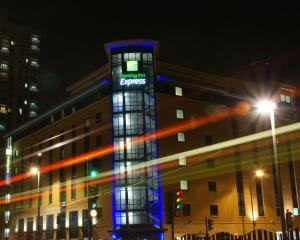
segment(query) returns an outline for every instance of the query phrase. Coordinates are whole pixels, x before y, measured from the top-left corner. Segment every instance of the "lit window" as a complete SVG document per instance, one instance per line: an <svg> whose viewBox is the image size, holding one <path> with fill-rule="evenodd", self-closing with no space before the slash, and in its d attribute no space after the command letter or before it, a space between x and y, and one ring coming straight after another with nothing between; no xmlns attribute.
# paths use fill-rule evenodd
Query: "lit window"
<svg viewBox="0 0 300 240"><path fill-rule="evenodd" d="M176 109L176 117L179 119L184 119L184 111L181 109Z"/></svg>
<svg viewBox="0 0 300 240"><path fill-rule="evenodd" d="M24 105L27 105L27 100L24 100Z"/></svg>
<svg viewBox="0 0 300 240"><path fill-rule="evenodd" d="M7 109L6 106L0 106L0 113L6 114L7 113Z"/></svg>
<svg viewBox="0 0 300 240"><path fill-rule="evenodd" d="M291 96L282 94L281 93L280 98L281 102L283 102L291 104L292 101Z"/></svg>
<svg viewBox="0 0 300 240"><path fill-rule="evenodd" d="M9 43L13 46L16 44L14 43L16 42L12 41Z"/></svg>
<svg viewBox="0 0 300 240"><path fill-rule="evenodd" d="M30 106L31 109L37 109L38 107L38 105L34 102L30 102L29 106Z"/></svg>
<svg viewBox="0 0 300 240"><path fill-rule="evenodd" d="M2 62L0 65L0 69L5 70L9 70L9 66L8 63Z"/></svg>
<svg viewBox="0 0 300 240"><path fill-rule="evenodd" d="M90 119L88 118L84 120L84 125L86 128L90 127Z"/></svg>
<svg viewBox="0 0 300 240"><path fill-rule="evenodd" d="M35 68L38 68L39 66L39 64L37 60L31 60L31 66Z"/></svg>
<svg viewBox="0 0 300 240"><path fill-rule="evenodd" d="M179 156L179 165L181 166L185 166L186 164L186 157L184 156Z"/></svg>
<svg viewBox="0 0 300 240"><path fill-rule="evenodd" d="M27 82L26 84L25 82L25 88L29 87L28 86Z"/></svg>
<svg viewBox="0 0 300 240"><path fill-rule="evenodd" d="M33 42L31 43L38 44L40 43L39 36L38 35L32 35L31 41Z"/></svg>
<svg viewBox="0 0 300 240"><path fill-rule="evenodd" d="M37 115L36 111L30 111L29 114L30 117L33 118L37 116Z"/></svg>
<svg viewBox="0 0 300 240"><path fill-rule="evenodd" d="M37 85L30 85L29 91L30 90L32 92L38 92L39 91L37 87Z"/></svg>
<svg viewBox="0 0 300 240"><path fill-rule="evenodd" d="M185 142L185 133L179 132L177 136L178 136L178 141L181 142Z"/></svg>
<svg viewBox="0 0 300 240"><path fill-rule="evenodd" d="M26 57L25 62L28 63L29 61L28 57L27 59Z"/></svg>
<svg viewBox="0 0 300 240"><path fill-rule="evenodd" d="M21 116L23 112L22 108L19 108L19 113Z"/></svg>
<svg viewBox="0 0 300 240"><path fill-rule="evenodd" d="M183 95L182 92L182 88L180 87L175 87L175 95L178 96L182 96Z"/></svg>
<svg viewBox="0 0 300 240"><path fill-rule="evenodd" d="M188 190L188 181L186 180L180 180L180 190Z"/></svg>
<svg viewBox="0 0 300 240"><path fill-rule="evenodd" d="M5 124L0 122L0 131L5 131L6 129L6 128Z"/></svg>
<svg viewBox="0 0 300 240"><path fill-rule="evenodd" d="M2 46L0 51L3 53L4 53L8 54L10 51L8 47L6 46Z"/></svg>
<svg viewBox="0 0 300 240"><path fill-rule="evenodd" d="M39 51L40 50L38 46L34 45L32 45L31 48L32 51Z"/></svg>

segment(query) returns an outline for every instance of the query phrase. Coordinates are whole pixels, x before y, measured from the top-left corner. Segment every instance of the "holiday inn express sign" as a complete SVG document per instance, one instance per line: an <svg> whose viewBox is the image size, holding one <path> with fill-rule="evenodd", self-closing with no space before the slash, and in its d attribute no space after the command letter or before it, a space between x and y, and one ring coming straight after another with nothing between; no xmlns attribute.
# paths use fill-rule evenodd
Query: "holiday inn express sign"
<svg viewBox="0 0 300 240"><path fill-rule="evenodd" d="M126 67L127 73L122 73L120 77L120 85L122 86L141 85L145 85L146 83L146 74L138 72L138 61L127 61L126 63Z"/></svg>

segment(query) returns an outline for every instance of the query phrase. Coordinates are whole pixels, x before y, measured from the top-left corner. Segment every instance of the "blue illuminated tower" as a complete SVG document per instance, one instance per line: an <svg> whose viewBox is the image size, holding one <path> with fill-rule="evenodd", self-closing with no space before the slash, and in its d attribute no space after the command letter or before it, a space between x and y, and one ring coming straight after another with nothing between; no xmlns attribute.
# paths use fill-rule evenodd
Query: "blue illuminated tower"
<svg viewBox="0 0 300 240"><path fill-rule="evenodd" d="M131 40L129 41L119 41L106 44L106 50L111 64L113 135L113 140L115 148L113 156L113 167L115 175L113 183L113 194L112 198L114 229L113 234L113 238L118 239L135 239L138 237L142 239L163 239L162 230L162 201L159 169L157 163L153 164L153 159L157 159L159 155L157 143L157 139L144 139L157 129L156 115L155 82L155 57L158 46L157 41L145 40Z"/></svg>

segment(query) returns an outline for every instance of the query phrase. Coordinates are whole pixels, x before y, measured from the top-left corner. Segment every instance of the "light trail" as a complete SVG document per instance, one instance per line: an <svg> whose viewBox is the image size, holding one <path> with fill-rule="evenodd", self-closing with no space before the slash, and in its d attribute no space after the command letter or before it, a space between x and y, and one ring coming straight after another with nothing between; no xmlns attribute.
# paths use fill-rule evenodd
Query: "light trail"
<svg viewBox="0 0 300 240"><path fill-rule="evenodd" d="M180 156L190 157L188 158L200 161L199 158L204 159L208 159L202 154L207 154L212 152L217 155L222 151L222 153L227 152L226 150L232 151L231 147L238 146L243 144L247 144L254 141L262 140L268 138L272 135L271 130L266 131L230 140L212 145L191 150L152 160L131 166L131 172L137 175L152 169L148 167L159 166L160 170L168 169L178 164L174 164L174 160L178 160ZM94 180L87 183L79 183L81 182L88 181L92 179L92 177L83 177L81 180L77 181L76 188L80 188L88 186L110 182L114 179L121 179L125 177L127 173L121 174L118 176L114 176L115 172L112 170L99 175L100 179ZM287 126L281 127L276 129L276 135L279 136L286 133L294 132L300 129L300 123L296 123ZM37 197L42 196L35 193L23 197L15 195L10 201L19 201ZM199 177L199 171L188 171L184 176L191 177L191 174ZM64 185L60 187L61 191L66 191L67 187ZM232 171L234 164L232 160L232 165L226 167ZM1 204L7 203L6 200L1 200L0 203ZM249 157L249 161L253 161L253 157ZM178 176L173 176L169 178L178 178ZM191 165L188 165L184 168L191 167ZM45 193L38 193L47 195L47 192ZM295 150L294 152L299 152L299 150ZM280 153L281 155L286 153ZM246 161L243 159L243 163ZM46 188L50 186L44 187Z"/></svg>
<svg viewBox="0 0 300 240"><path fill-rule="evenodd" d="M155 132L148 133L142 136L137 137L133 139L131 143L132 145L139 144L146 141L160 139L171 135L178 132L196 128L205 124L218 121L226 118L240 114L243 114L249 111L249 105L246 103L239 103L237 106L231 109L226 109L223 111L218 112L212 115L205 116L201 116L194 119L187 120L181 123L168 127L159 130ZM123 146L117 145L110 145L99 149L99 148L88 153L83 154L61 161L55 163L51 165L42 167L40 169L40 174L45 173L62 168L68 167L86 161L90 160L94 158L104 156L118 150L122 147L127 147L125 142ZM7 184L7 181L11 184L27 178L30 176L30 173L26 173L15 176L12 176L9 180L0 180L0 186L3 186Z"/></svg>

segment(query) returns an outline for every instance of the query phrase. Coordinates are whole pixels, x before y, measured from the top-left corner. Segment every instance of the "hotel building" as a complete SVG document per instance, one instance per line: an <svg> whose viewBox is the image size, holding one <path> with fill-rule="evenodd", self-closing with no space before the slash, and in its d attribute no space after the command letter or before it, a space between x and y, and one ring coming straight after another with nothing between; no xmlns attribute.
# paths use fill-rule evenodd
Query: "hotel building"
<svg viewBox="0 0 300 240"><path fill-rule="evenodd" d="M9 239L127 239L200 239L208 236L214 239L230 239L245 237L244 239L275 239L282 228L280 215L288 209L294 216L293 226L288 226L289 230L297 228L299 171L298 154L299 137L297 109L295 103L295 87L275 82L267 93L262 86L237 79L212 75L157 61L158 42L150 40L130 40L107 43L105 47L109 63L97 69L67 88L68 98L54 108L8 133L6 137L6 177L0 183L1 187L6 189L6 196L1 203L6 206L4 234ZM280 165L280 175L276 174L277 168L270 128L270 117L259 114L254 107L259 97L268 97L277 102L275 122L278 129L275 144ZM260 170L259 178L254 176L255 170Z"/></svg>

